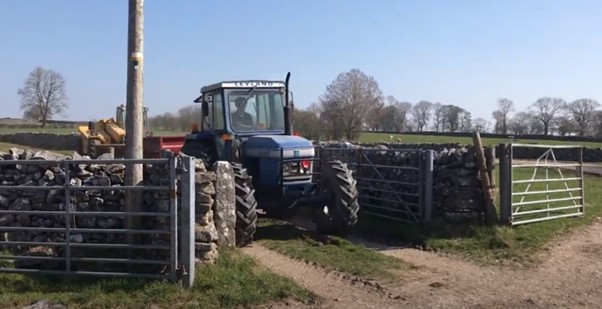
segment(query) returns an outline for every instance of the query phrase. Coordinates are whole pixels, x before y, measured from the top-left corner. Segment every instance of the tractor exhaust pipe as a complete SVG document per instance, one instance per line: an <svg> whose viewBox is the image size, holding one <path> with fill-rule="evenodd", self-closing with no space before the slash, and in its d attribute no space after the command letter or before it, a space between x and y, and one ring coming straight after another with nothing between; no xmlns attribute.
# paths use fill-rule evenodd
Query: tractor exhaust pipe
<svg viewBox="0 0 602 309"><path fill-rule="evenodd" d="M284 117L284 134L287 135L292 135L291 114L291 110L289 100L289 86L290 72L288 72L286 76L285 83L285 96Z"/></svg>

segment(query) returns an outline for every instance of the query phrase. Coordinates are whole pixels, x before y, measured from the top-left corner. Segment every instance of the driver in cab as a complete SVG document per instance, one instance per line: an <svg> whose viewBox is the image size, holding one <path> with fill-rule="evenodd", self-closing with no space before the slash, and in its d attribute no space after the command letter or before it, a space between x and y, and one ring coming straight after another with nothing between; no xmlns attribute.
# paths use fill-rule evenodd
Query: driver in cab
<svg viewBox="0 0 602 309"><path fill-rule="evenodd" d="M235 99L235 104L236 110L232 114L232 125L236 131L241 131L250 130L254 129L254 123L252 115L245 111L246 106L247 102L243 97L239 97Z"/></svg>

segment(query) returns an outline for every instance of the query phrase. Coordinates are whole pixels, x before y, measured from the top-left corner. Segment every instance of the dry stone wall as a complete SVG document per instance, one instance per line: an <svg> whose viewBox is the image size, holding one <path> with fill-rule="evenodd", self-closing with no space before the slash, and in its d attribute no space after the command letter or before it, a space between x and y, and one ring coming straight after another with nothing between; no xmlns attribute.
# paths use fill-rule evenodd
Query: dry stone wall
<svg viewBox="0 0 602 309"><path fill-rule="evenodd" d="M33 214L0 214L0 227L27 227L33 229L26 231L3 231L1 240L46 243L66 241L63 231L40 231L35 228L64 228L66 224L65 214L36 214L35 211L64 211L67 204L64 190L21 190L18 186L61 186L68 182L72 187L91 186L114 186L114 190L97 190L91 188L84 190L73 190L70 197L70 212L75 213L79 212L112 211L125 211L124 192L118 188L123 185L126 164L99 164L92 160L87 164L72 164L67 171L63 165L47 161L68 159L70 157L46 151L36 152L14 148L7 153L0 153L0 160L29 160L32 164L20 164L0 165L0 185L12 187L0 190L0 210L31 210ZM228 170L222 171L217 164L209 171L204 163L197 161L195 168L195 211L196 215L195 236L196 259L198 263L213 263L218 255L218 240L225 226L233 226L230 220L235 214L224 214L224 211L233 211L232 207L221 207L230 203L221 199L216 170L227 175ZM125 229L125 216L93 215L73 216L70 220L70 228L89 229ZM99 232L72 232L70 238L71 243L126 243L126 233ZM170 213L169 192L144 190L142 194L141 211ZM51 245L5 246L12 254L30 256L65 256L64 247ZM154 186L169 186L169 170L165 164L145 164L143 185ZM119 249L99 249L74 247L70 249L72 257L122 257ZM140 228L150 230L170 230L170 216L151 217L143 217ZM150 233L141 236L141 243L170 246L170 234ZM122 268L106 265L73 262L72 267L78 270L98 270L98 266L105 270L131 270L131 265ZM32 262L23 262L16 266L23 268L64 269L64 263ZM169 260L169 250L138 250L139 256L150 259ZM158 272L165 266L154 268L143 265L144 272ZM90 159L74 154L73 159Z"/></svg>
<svg viewBox="0 0 602 309"><path fill-rule="evenodd" d="M404 210L411 210L420 214L418 207L408 208L403 205L419 204L419 191L416 185L423 181L418 170L400 169L394 167L401 167L420 168L423 155L419 150L429 149L434 151L433 162L433 180L432 195L434 211L432 216L445 218L449 220L460 220L477 218L482 214L484 200L480 180L480 175L476 161L476 155L473 147L458 147L454 145L424 144L364 144L338 143L329 142L321 143L321 147L334 148L347 148L338 150L322 150L323 159L339 159L349 164L354 171L355 177L359 178L358 186L362 187L361 193L364 203L381 207L392 207ZM400 216L399 212L392 212L388 215ZM357 168L359 162L362 168Z"/></svg>
<svg viewBox="0 0 602 309"><path fill-rule="evenodd" d="M80 135L76 134L65 134L43 133L11 133L9 134L0 134L0 142L16 144L33 148L51 150L60 150L71 149L76 150L81 149L82 141Z"/></svg>

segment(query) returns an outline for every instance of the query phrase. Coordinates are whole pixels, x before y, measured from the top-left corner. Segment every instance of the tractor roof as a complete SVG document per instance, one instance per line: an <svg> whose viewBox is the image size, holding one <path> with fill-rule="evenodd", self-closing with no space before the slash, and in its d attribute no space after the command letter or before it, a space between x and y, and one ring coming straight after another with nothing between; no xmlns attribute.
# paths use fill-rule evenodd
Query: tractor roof
<svg viewBox="0 0 602 309"><path fill-rule="evenodd" d="M209 91L218 89L223 88L237 88L248 89L257 86L257 88L285 88L285 83L281 81L259 80L241 80L237 81L224 81L205 86L201 88L201 94Z"/></svg>

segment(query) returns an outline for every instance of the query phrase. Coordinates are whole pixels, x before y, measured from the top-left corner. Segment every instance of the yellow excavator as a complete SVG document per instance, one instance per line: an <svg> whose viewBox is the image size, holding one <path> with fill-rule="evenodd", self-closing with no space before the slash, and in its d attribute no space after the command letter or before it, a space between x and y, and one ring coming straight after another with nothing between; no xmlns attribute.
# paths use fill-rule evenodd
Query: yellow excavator
<svg viewBox="0 0 602 309"><path fill-rule="evenodd" d="M106 153L110 153L113 158L121 158L125 157L125 144L126 132L125 128L126 108L122 103L117 109L115 118L104 119L94 122L90 122L86 125L82 125L78 127L82 140L82 144L81 154L94 158ZM167 150L174 152L178 152L184 143L185 136L155 136L150 129L150 125L148 117L148 107L143 107L143 120L145 136L143 140L143 156L146 158L156 158L161 157L162 151Z"/></svg>
<svg viewBox="0 0 602 309"><path fill-rule="evenodd" d="M125 140L126 136L125 123L126 107L122 104L117 107L115 118L102 119L95 122L91 121L86 125L80 125L78 129L82 138L82 144L81 154L90 156L91 158L95 158L104 153L109 152L113 152L114 157L123 157L123 153L125 146ZM144 130L146 136L152 136L148 119L148 108L144 106L143 111Z"/></svg>

